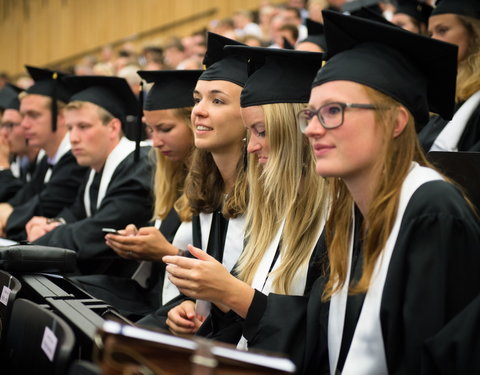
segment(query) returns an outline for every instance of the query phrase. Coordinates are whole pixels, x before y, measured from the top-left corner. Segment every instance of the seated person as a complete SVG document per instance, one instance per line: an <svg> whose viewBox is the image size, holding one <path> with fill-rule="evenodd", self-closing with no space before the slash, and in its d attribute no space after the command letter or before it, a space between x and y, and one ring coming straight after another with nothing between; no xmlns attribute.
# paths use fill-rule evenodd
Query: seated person
<svg viewBox="0 0 480 375"><path fill-rule="evenodd" d="M124 79L116 77L87 76L65 78L64 81L74 93L65 109L65 123L68 129L73 154L80 165L91 169L82 183L75 201L52 218L38 216L31 219L26 226L29 240L36 244L68 248L77 251L79 258L79 265L81 273L107 273L114 272L118 274L129 273L137 262L122 260L105 245L103 227L123 228L132 221L139 226L147 224L152 212L150 195L151 169L147 159L149 147L141 147L139 162L134 162L135 143L123 137L122 130L127 115L136 114L138 103L133 93Z"/></svg>
<svg viewBox="0 0 480 375"><path fill-rule="evenodd" d="M22 117L19 111L20 104L18 96L22 89L10 84L6 84L4 88L0 90L0 109L4 110L1 117L0 130L0 202L6 201L13 197L28 181L30 181L38 161L44 156L44 150L39 155L39 148L29 145L25 137L24 129L20 126Z"/></svg>
<svg viewBox="0 0 480 375"><path fill-rule="evenodd" d="M20 112L22 116L21 126L24 131L30 146L44 149L45 155L39 163L29 183L23 186L8 202L0 203L0 234L12 240L20 241L26 239L25 225L34 216L39 215L47 217L54 217L66 206L70 205L74 200L83 177L87 168L78 165L70 150L71 148L63 115L64 103L70 98L70 93L63 83L58 79L63 75L58 72L27 66L29 73L36 83L20 95Z"/></svg>

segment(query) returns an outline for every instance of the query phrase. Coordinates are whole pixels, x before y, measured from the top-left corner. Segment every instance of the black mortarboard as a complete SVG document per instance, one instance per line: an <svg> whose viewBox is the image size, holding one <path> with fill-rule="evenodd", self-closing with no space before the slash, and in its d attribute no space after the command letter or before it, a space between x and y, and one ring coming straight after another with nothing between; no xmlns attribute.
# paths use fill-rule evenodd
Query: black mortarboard
<svg viewBox="0 0 480 375"><path fill-rule="evenodd" d="M376 11L369 7L362 7L357 10L353 12L351 12L351 15L373 21L396 26L390 22L383 16L381 12Z"/></svg>
<svg viewBox="0 0 480 375"><path fill-rule="evenodd" d="M405 14L424 24L428 24L428 19L432 12L433 8L426 3L414 0L401 0L398 4L395 14L402 13L400 14Z"/></svg>
<svg viewBox="0 0 480 375"><path fill-rule="evenodd" d="M307 18L306 21L306 25L308 32L308 37L301 41L300 43L306 42L310 42L315 44L319 46L323 51L326 51L326 44L323 25L320 23Z"/></svg>
<svg viewBox="0 0 480 375"><path fill-rule="evenodd" d="M145 99L143 108L146 110L158 110L180 108L193 106L193 91L197 81L203 70L162 70L158 71L138 71L140 77L150 83L154 83Z"/></svg>
<svg viewBox="0 0 480 375"><path fill-rule="evenodd" d="M72 92L69 102L78 101L89 102L97 105L103 108L109 112L115 117L121 120L123 126L125 126L127 116L130 115L136 116L137 112L138 103L135 96L127 82L124 78L108 76L70 76L62 78L63 81Z"/></svg>
<svg viewBox="0 0 480 375"><path fill-rule="evenodd" d="M454 101L456 81L457 46L432 39L395 27L352 16L346 16L335 12L323 11L329 61L318 73L313 83L314 87L330 81L345 80L356 82L373 88L393 98L410 110L419 126L425 124L428 120L430 111L440 114L446 120L451 119L454 109Z"/></svg>
<svg viewBox="0 0 480 375"><path fill-rule="evenodd" d="M226 52L245 57L244 69L250 73L241 94L241 107L277 103L308 103L311 89L311 83L322 63L323 53L270 48L239 46L225 46Z"/></svg>
<svg viewBox="0 0 480 375"><path fill-rule="evenodd" d="M207 37L207 50L203 62L207 69L200 75L199 80L204 80L208 81L215 80L222 80L229 81L243 87L247 78L247 73L242 58L232 55L225 55L224 46L229 45L245 45L241 43L214 33L208 32Z"/></svg>
<svg viewBox="0 0 480 375"><path fill-rule="evenodd" d="M20 103L18 97L19 93L24 90L12 84L8 83L0 90L0 109L12 109L19 110Z"/></svg>
<svg viewBox="0 0 480 375"><path fill-rule="evenodd" d="M467 16L479 19L480 17L480 0L437 0L436 6L433 10L431 15L444 14L454 14Z"/></svg>
<svg viewBox="0 0 480 375"><path fill-rule="evenodd" d="M65 74L57 71L29 66L25 66L30 75L35 82L32 86L27 89L26 93L46 96L52 99L51 107L52 131L56 132L57 122L57 100L64 102L68 101L70 96L70 92L60 80Z"/></svg>

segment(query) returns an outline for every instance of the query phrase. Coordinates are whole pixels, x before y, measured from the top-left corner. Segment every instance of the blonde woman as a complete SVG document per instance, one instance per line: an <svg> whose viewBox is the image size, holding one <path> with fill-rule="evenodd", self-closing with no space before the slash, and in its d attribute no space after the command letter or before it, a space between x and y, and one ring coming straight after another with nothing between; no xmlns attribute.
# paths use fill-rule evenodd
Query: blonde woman
<svg viewBox="0 0 480 375"><path fill-rule="evenodd" d="M212 317L203 324L198 334L237 344L242 348L246 348L248 343L242 336L242 321L248 311L256 308L251 304L255 293L268 294L272 292L291 295L303 295L309 291L312 283L320 273L317 262L324 249L319 239L323 229L327 204L324 198L324 182L315 173L313 154L307 140L299 131L295 114L304 107L307 100L310 83L322 61L322 54L264 48L227 46L226 50L246 56L250 61L250 71L254 71L247 81L241 97L242 117L249 134L248 150L250 154L248 171L249 197L246 232L247 244L232 275L214 259L192 247L188 248L197 259L184 259L177 257L166 257L165 261L176 267L168 266L172 281L188 296L213 301ZM283 77L279 81L274 77Z"/></svg>
<svg viewBox="0 0 480 375"><path fill-rule="evenodd" d="M428 23L428 30L432 38L457 45L458 49L458 66L456 86L456 113L450 122L440 116L434 116L419 134L420 141L425 150L436 151L480 151L480 2L476 0L442 0L433 11Z"/></svg>
<svg viewBox="0 0 480 375"><path fill-rule="evenodd" d="M296 361L298 374L419 374L423 368L422 349L480 292L479 253L480 228L477 218L460 191L429 166L417 140L415 127L428 117L429 109L438 111L447 119L453 112L456 48L398 28L324 10L327 48L332 57L316 75L307 108L299 113L300 126L312 145L316 159L316 173L329 179L331 208L326 227L328 261L325 275L318 279L307 298L271 294L257 301L257 307L263 306L260 321L245 328L249 341L257 347L288 353ZM259 314L257 309L254 314L249 311L247 323Z"/></svg>

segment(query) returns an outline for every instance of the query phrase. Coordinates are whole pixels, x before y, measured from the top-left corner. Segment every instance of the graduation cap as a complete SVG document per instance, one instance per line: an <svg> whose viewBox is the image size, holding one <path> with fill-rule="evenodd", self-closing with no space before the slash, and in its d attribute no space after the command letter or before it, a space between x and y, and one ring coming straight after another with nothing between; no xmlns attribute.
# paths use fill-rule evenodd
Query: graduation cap
<svg viewBox="0 0 480 375"><path fill-rule="evenodd" d="M193 92L198 79L203 70L162 70L158 71L138 71L140 77L150 83L153 82L154 84L145 99L143 107L146 110L158 110L191 107L194 105L193 98Z"/></svg>
<svg viewBox="0 0 480 375"><path fill-rule="evenodd" d="M437 0L436 6L433 10L431 15L444 14L454 14L467 16L479 19L480 17L480 0Z"/></svg>
<svg viewBox="0 0 480 375"><path fill-rule="evenodd" d="M308 32L308 37L299 43L308 42L318 45L323 51L326 51L326 44L323 24L319 23L308 18L306 20L306 25Z"/></svg>
<svg viewBox="0 0 480 375"><path fill-rule="evenodd" d="M57 115L58 111L57 104L57 100L64 102L68 102L70 96L70 92L60 80L60 79L66 75L65 73L26 65L26 68L29 74L35 82L32 86L27 89L26 93L46 96L52 98L51 105L52 131L55 132L57 127Z"/></svg>
<svg viewBox="0 0 480 375"><path fill-rule="evenodd" d="M127 82L124 78L109 76L69 76L62 79L65 84L69 87L72 92L69 102L77 101L88 102L98 105L106 110L121 121L124 127L126 123L126 117L129 115L137 115L138 102L135 96Z"/></svg>
<svg viewBox="0 0 480 375"><path fill-rule="evenodd" d="M227 55L224 50L224 46L229 45L244 45L244 44L214 33L208 32L207 35L207 50L203 62L207 69L200 75L199 80L204 80L208 81L215 80L222 80L229 81L243 87L247 78L247 72L242 58L232 55Z"/></svg>
<svg viewBox="0 0 480 375"><path fill-rule="evenodd" d="M19 93L24 90L12 84L8 83L0 90L0 109L6 110L7 109L12 109L19 110L20 103L18 97Z"/></svg>
<svg viewBox="0 0 480 375"><path fill-rule="evenodd" d="M429 111L438 113L446 120L451 119L454 111L454 99L456 83L457 55L457 46L409 32L397 27L391 26L352 16L346 16L335 12L323 11L329 62L319 71L313 83L314 87L330 81L343 80L356 82L373 88L393 98L410 110L417 122L417 126L423 125L429 120Z"/></svg>
<svg viewBox="0 0 480 375"><path fill-rule="evenodd" d="M139 103L128 83L124 78L109 76L69 76L62 79L73 93L69 102L79 101L92 103L103 108L120 120L125 134L126 133L127 123L127 115L136 116L138 112ZM138 162L140 147L140 135L141 129L137 127L136 146L134 160Z"/></svg>
<svg viewBox="0 0 480 375"><path fill-rule="evenodd" d="M244 67L250 73L241 94L241 107L275 103L307 103L310 97L311 85L316 73L321 66L323 58L323 53L269 48L238 46L226 46L225 51L240 56L244 56L247 63Z"/></svg>
<svg viewBox="0 0 480 375"><path fill-rule="evenodd" d="M405 14L411 17L421 23L428 24L428 19L432 12L433 8L426 3L414 0L401 0L398 4L395 14Z"/></svg>
<svg viewBox="0 0 480 375"><path fill-rule="evenodd" d="M397 26L387 20L382 14L381 12L375 10L370 7L362 7L357 10L353 12L351 12L351 15L362 18L381 23L395 26Z"/></svg>

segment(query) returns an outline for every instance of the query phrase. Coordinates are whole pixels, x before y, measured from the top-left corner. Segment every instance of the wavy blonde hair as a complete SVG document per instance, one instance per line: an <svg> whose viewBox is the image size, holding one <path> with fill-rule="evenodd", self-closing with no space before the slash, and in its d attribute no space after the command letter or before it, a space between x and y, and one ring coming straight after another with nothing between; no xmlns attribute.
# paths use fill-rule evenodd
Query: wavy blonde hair
<svg viewBox="0 0 480 375"><path fill-rule="evenodd" d="M363 293L368 290L375 264L383 249L390 234L396 217L402 184L407 175L413 160L424 166L432 167L427 160L417 139L413 117L409 112L409 119L406 127L400 135L393 137L394 126L399 109L401 105L391 98L369 87L363 86L372 103L381 107L388 107L388 109L375 111L375 118L378 134L382 141L382 150L378 158L379 179L374 182L373 200L370 204L362 229L363 243L362 251L363 257L363 272L360 280L349 288L351 294ZM349 242L353 229L352 224L353 220L352 213L353 200L346 186L342 180L337 178L329 178L329 196L332 202L329 218L326 225L326 231L329 262L329 278L322 299L327 301L335 293L341 289L346 281L348 264Z"/></svg>
<svg viewBox="0 0 480 375"><path fill-rule="evenodd" d="M250 191L246 220L246 229L247 245L240 258L236 269L240 279L251 285L256 271L261 260L284 219L285 223L282 235L280 252L282 259L281 265L273 272L273 286L276 293L289 294L291 283L298 272L305 272L313 248L317 242L323 213L325 206L324 180L315 173L315 159L307 138L302 135L297 124L296 115L306 104L276 103L261 106L264 113L266 132L270 149L267 163L263 169L258 165L258 158L254 155L249 156L248 178Z"/></svg>
<svg viewBox="0 0 480 375"><path fill-rule="evenodd" d="M177 212L182 221L191 221L192 215L188 202L183 194L185 181L188 171L188 167L191 155L187 155L187 159L180 161L173 161L165 156L157 149L152 149L156 167L154 177L154 192L155 196L154 211L154 218L158 218L165 219L173 207ZM187 125L190 131L192 130L191 125L190 115L192 108L184 108L172 109L173 115ZM194 146L192 140L192 151Z"/></svg>
<svg viewBox="0 0 480 375"><path fill-rule="evenodd" d="M459 63L457 75L456 100L457 102L464 101L480 89L480 20L470 17L460 15L456 15L467 31L469 36L468 56L464 60Z"/></svg>

